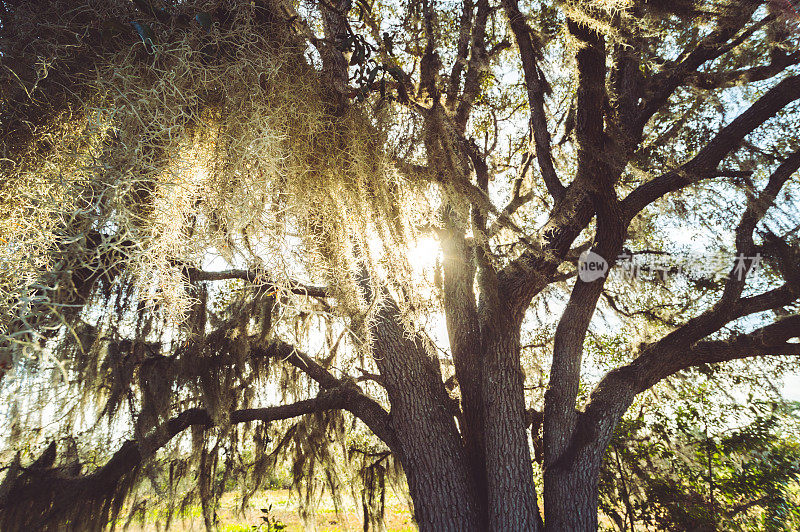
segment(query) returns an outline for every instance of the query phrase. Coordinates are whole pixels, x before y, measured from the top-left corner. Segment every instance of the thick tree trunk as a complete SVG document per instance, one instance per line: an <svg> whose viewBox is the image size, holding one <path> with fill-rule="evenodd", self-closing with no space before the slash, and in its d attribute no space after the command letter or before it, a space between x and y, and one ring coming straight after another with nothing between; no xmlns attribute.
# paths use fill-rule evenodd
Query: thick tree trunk
<svg viewBox="0 0 800 532"><path fill-rule="evenodd" d="M423 341L410 337L400 323L397 308L391 301L383 301L371 330L375 347L376 363L386 383L391 405L391 418L400 447L400 459L407 477L417 523L421 531L482 530L476 487L450 406L451 401L443 386L438 360L426 350Z"/></svg>
<svg viewBox="0 0 800 532"><path fill-rule="evenodd" d="M598 524L598 484L600 461L593 456L584 455L564 467L560 465L552 466L545 471L545 506L546 512L545 531L560 532L593 532L597 530Z"/></svg>
<svg viewBox="0 0 800 532"><path fill-rule="evenodd" d="M475 480L481 516L485 519L488 511L484 433L484 411L482 389L483 347L473 287L475 267L471 251L462 233L453 227L453 235L443 241L444 259L443 265L444 277L443 290L446 322L452 351L456 377L461 396L462 424L461 430L470 470ZM483 522L482 526L488 526L488 522Z"/></svg>
<svg viewBox="0 0 800 532"><path fill-rule="evenodd" d="M519 322L496 307L482 309L482 329L486 346L483 382L487 476L490 530L536 531L540 529L540 517L537 504L530 451L528 443L523 386L524 378L520 363Z"/></svg>

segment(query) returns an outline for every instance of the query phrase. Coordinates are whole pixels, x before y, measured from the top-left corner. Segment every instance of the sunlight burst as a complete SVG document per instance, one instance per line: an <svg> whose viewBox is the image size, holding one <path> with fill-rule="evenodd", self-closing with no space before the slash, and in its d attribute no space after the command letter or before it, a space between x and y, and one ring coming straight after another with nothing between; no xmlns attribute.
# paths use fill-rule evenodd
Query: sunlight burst
<svg viewBox="0 0 800 532"><path fill-rule="evenodd" d="M422 277L426 276L432 272L436 266L440 251L439 242L431 236L424 236L417 239L415 243L407 250L407 258L415 274Z"/></svg>

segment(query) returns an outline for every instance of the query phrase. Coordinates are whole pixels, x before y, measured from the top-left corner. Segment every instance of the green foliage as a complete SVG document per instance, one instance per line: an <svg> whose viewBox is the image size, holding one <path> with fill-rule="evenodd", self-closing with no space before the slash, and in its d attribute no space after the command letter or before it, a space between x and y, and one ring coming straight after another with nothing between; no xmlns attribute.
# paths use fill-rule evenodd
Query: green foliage
<svg viewBox="0 0 800 532"><path fill-rule="evenodd" d="M793 408L783 409L775 403L763 404L753 403L756 412L748 424L740 427L721 427L711 434L694 404L680 404L669 418L658 422L645 415L621 423L608 450L601 479L601 510L622 529L632 526L655 527L661 530L796 530L800 523L800 444L794 431L787 432L785 427L796 429L800 420Z"/></svg>

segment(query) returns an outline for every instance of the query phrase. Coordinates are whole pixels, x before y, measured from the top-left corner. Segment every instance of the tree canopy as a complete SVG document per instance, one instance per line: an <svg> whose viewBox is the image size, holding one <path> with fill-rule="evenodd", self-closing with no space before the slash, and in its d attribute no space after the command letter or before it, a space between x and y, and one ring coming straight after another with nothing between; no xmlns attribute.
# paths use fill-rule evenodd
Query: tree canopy
<svg viewBox="0 0 800 532"><path fill-rule="evenodd" d="M733 526L773 530L798 525L799 409L781 395L781 378L799 369L800 343L800 66L800 8L794 0L332 0L60 1L0 3L0 393L4 399L0 525L4 530L103 529L143 510L142 488L149 485L173 509L199 499L207 528L213 529L220 494L238 482L242 508L280 462L289 462L305 520L313 524L314 500L325 489L338 501L347 490L363 501L365 529L381 530L385 484L407 491L421 530L594 530L602 526L711 530Z"/></svg>

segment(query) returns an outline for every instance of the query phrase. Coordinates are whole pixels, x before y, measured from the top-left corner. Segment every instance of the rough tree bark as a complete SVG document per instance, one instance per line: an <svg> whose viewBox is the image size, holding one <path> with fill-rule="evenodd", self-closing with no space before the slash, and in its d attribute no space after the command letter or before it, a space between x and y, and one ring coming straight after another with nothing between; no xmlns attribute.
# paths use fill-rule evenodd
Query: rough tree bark
<svg viewBox="0 0 800 532"><path fill-rule="evenodd" d="M421 339L410 336L400 322L398 309L390 299L381 302L370 330L376 362L386 385L392 409L391 422L398 439L400 460L404 468L415 507L415 518L421 528L429 530L479 530L482 521L476 483L469 468L466 452L454 420L454 405L444 386L438 360Z"/></svg>

